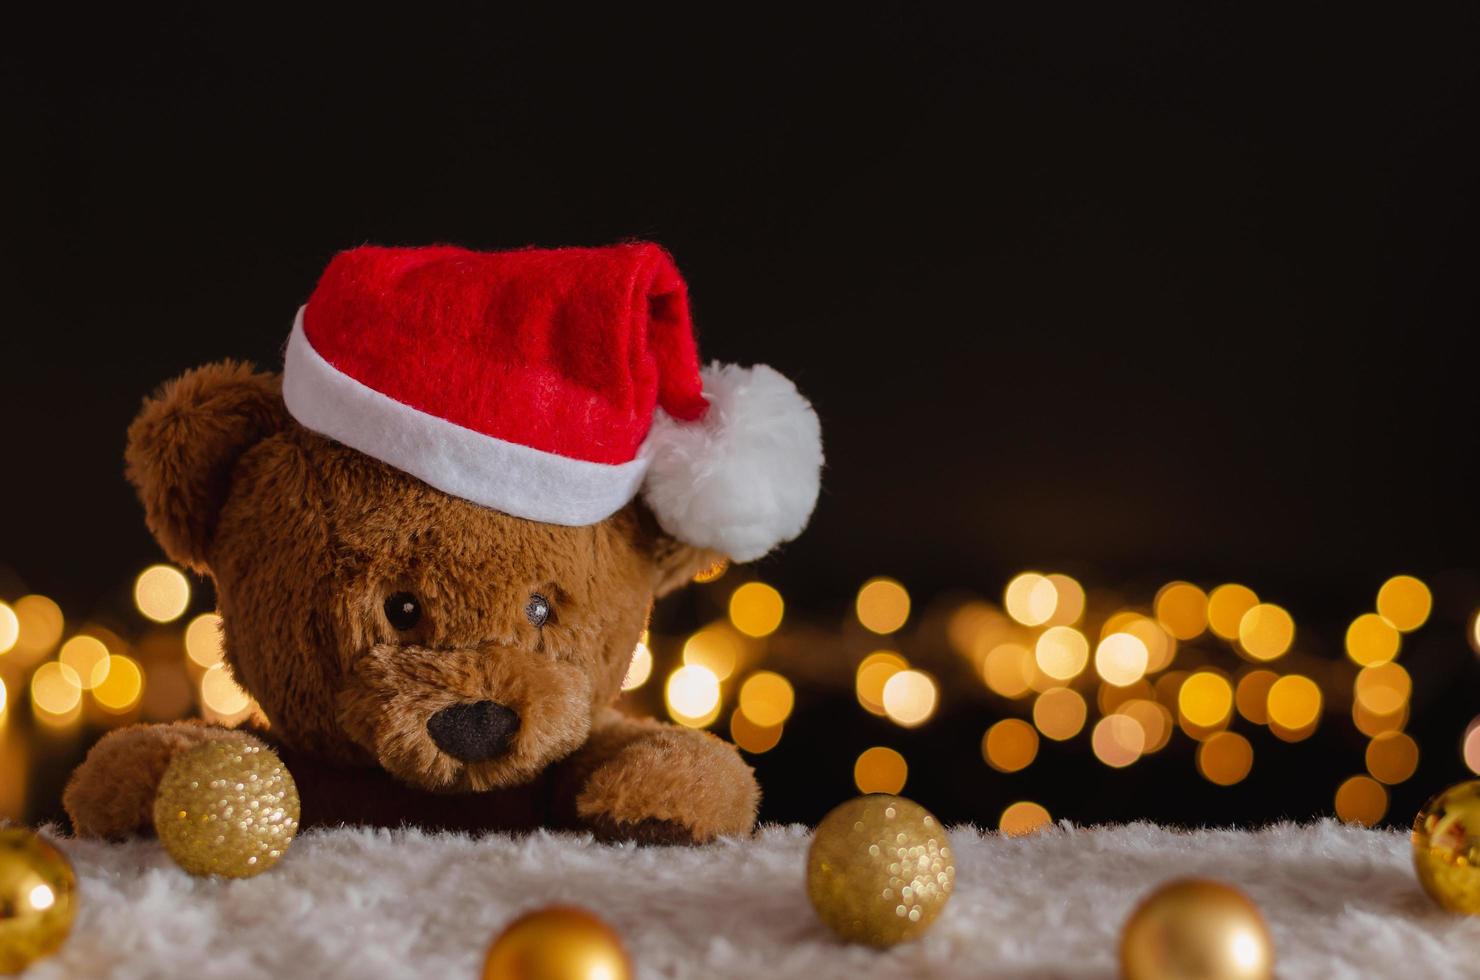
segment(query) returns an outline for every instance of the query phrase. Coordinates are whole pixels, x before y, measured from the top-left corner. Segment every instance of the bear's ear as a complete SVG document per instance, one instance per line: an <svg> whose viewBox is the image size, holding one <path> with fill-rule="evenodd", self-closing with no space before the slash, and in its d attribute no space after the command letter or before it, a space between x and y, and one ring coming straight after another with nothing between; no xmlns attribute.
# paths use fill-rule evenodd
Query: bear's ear
<svg viewBox="0 0 1480 980"><path fill-rule="evenodd" d="M164 385L157 393L148 399L127 432L126 473L145 507L147 524L171 560L204 574L207 570L207 557L220 512L228 496L233 465L249 448L287 425L289 418L282 399L280 378L238 362L226 361L197 368Z"/></svg>

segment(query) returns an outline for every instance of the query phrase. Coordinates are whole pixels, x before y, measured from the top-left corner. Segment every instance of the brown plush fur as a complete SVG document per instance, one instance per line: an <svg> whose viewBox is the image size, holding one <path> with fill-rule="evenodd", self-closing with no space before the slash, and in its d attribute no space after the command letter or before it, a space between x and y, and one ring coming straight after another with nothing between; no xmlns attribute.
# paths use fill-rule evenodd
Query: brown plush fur
<svg viewBox="0 0 1480 980"><path fill-rule="evenodd" d="M237 679L258 701L304 799L305 822L423 823L457 827L583 826L603 836L658 841L704 840L751 829L759 795L751 772L731 746L703 732L626 718L611 709L653 599L685 582L720 556L682 546L658 531L652 518L636 503L593 527L563 527L519 519L451 497L377 461L299 427L282 407L278 378L227 362L191 371L148 402L129 432L128 471L145 504L149 525L173 559L214 577L224 626L226 659ZM74 775L64 800L78 833L110 836L149 829L152 794L170 757L201 738L252 736L197 725L131 727L103 738ZM464 763L441 751L427 732L427 719L441 707L484 699L517 710L520 724L507 751L488 761ZM417 596L425 612L415 628L400 633L384 618L383 601L399 591ZM533 592L548 597L554 612L543 627L531 626L523 611Z"/></svg>

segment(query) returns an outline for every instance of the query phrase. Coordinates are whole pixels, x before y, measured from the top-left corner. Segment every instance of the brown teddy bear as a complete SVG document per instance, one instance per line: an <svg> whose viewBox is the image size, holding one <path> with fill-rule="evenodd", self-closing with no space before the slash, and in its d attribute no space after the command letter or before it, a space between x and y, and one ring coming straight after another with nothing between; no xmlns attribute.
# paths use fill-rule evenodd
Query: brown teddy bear
<svg viewBox="0 0 1480 980"><path fill-rule="evenodd" d="M803 530L816 500L822 459L818 419L792 383L767 367L700 366L683 282L666 251L641 242L605 248L480 253L457 248L358 248L336 256L294 324L281 377L229 361L189 371L148 400L130 429L126 459L153 532L171 559L215 580L228 666L265 714L265 724L235 730L194 722L126 727L103 737L73 775L63 798L77 834L108 837L151 832L154 793L172 756L202 741L259 739L277 749L299 786L304 826L345 823L455 829L586 828L605 839L692 843L752 829L759 796L753 774L732 746L707 733L627 716L613 706L652 603L719 559L753 560Z"/></svg>

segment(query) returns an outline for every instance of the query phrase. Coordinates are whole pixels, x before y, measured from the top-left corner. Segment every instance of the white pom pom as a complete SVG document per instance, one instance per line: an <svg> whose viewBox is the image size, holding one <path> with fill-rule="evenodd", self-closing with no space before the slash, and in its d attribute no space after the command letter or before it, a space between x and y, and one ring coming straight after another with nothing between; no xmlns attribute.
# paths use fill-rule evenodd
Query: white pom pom
<svg viewBox="0 0 1480 980"><path fill-rule="evenodd" d="M659 411L643 451L651 458L643 490L644 499L666 532L690 545L715 549L738 561L752 561L799 534L807 524L818 497L823 459L819 421L813 408L790 380L768 366L711 365L701 373L710 406L702 421L682 423Z"/></svg>

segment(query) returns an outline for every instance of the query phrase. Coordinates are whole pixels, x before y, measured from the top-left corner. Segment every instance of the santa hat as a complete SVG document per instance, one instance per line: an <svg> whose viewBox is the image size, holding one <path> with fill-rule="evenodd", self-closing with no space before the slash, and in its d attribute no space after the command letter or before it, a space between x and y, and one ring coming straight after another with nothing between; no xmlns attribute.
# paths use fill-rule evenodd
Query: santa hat
<svg viewBox="0 0 1480 980"><path fill-rule="evenodd" d="M335 256L297 318L286 351L283 391L289 412L304 426L398 468L449 494L519 517L562 525L588 525L604 520L640 494L667 533L745 562L800 534L816 503L822 459L819 422L810 404L789 380L767 366L700 365L684 282L668 253L650 243L606 247L484 253L448 246L417 248L360 247Z"/></svg>

